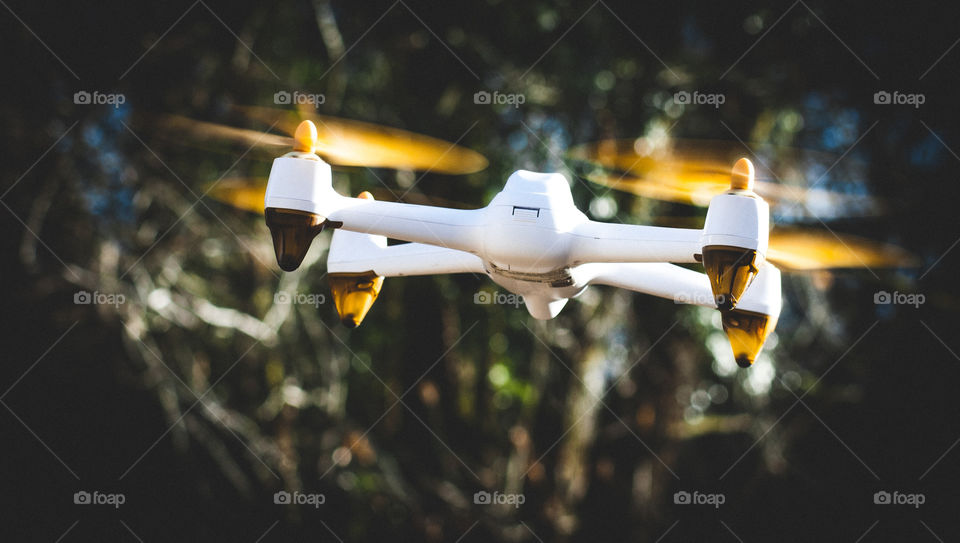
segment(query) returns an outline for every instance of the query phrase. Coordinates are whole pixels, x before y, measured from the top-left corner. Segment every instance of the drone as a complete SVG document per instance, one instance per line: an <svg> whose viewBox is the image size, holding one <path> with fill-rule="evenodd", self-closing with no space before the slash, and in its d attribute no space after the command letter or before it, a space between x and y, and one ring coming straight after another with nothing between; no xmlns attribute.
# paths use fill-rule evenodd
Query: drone
<svg viewBox="0 0 960 543"><path fill-rule="evenodd" d="M338 316L345 327L355 328L363 322L381 292L385 278L465 273L482 274L520 299L532 318L550 320L591 285L606 285L717 310L738 366L751 367L775 328L782 308L781 271L798 272L843 268L916 266L916 258L901 248L852 236L770 224L770 206L806 204L807 199L862 208L874 205L869 198L817 189L799 189L758 179L753 161L702 142L673 141L667 154L652 153L645 140L607 140L572 148L569 156L599 168L582 176L589 181L643 197L708 208L701 227L674 227L593 221L575 205L569 180L562 174L518 170L509 175L502 190L484 207L471 210L439 205L431 198L426 205L376 199L369 191L350 198L333 189L332 167L378 167L452 174L473 173L488 165L483 155L440 140L384 126L302 112L260 107L240 107L243 116L277 128L288 136L169 116L156 123L178 142L186 135L204 143L226 139L252 148L267 147L272 164L268 179L222 179L206 190L212 197L235 207L264 214L279 268L290 273L300 267L314 239L325 230L334 230L327 257L327 276ZM277 157L276 148L293 149ZM686 266L702 265L703 273Z"/></svg>
<svg viewBox="0 0 960 543"><path fill-rule="evenodd" d="M712 198L703 229L694 229L608 223L591 220L575 205L568 180L561 174L518 170L509 176L503 189L482 209L468 210L375 200L368 192L354 198L339 194L333 189L331 166L316 154L318 131L313 121L305 120L296 128L293 151L274 159L265 193L264 213L280 268L289 272L299 268L315 236L327 229L334 230L327 261L329 282L340 319L346 327L358 327L376 300L386 277L465 273L483 274L508 291L521 297L530 316L543 320L555 318L571 298L579 297L590 285L607 285L718 309L739 366L751 367L776 324L781 308L781 274L766 258L769 227L769 205L753 191L754 165L744 157L733 165L729 190ZM676 265L702 263L705 274ZM387 246L387 238L409 243Z"/></svg>

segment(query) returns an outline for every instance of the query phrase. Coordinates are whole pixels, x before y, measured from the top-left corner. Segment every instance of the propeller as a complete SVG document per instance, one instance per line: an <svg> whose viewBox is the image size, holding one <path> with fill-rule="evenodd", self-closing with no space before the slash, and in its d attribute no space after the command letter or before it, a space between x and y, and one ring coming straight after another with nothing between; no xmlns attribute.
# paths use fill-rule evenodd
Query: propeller
<svg viewBox="0 0 960 543"><path fill-rule="evenodd" d="M184 138L206 145L219 142L233 143L269 152L273 156L284 149L293 146L295 140L289 136L284 136L266 132L201 121L178 115L149 115L141 114L140 118L144 124L149 126L156 135L175 141L182 142Z"/></svg>
<svg viewBox="0 0 960 543"><path fill-rule="evenodd" d="M729 188L730 164L743 153L743 148L727 142L684 140L669 140L658 146L645 137L634 140L608 140L576 146L567 151L570 157L593 167L583 177L597 184L648 198L705 207L713 197ZM821 171L826 165L836 163L837 158L828 153L777 146L774 156L768 161L781 175L777 176L769 169L759 168L753 190L774 207L803 210L805 205L817 210L818 215L840 214L844 216L876 213L882 210L882 204L878 199L861 194L851 194L824 189L803 187L802 183L811 168ZM789 184L770 181L770 179L793 181Z"/></svg>
<svg viewBox="0 0 960 543"><path fill-rule="evenodd" d="M875 268L907 268L919 266L920 261L914 254L898 246L844 233L839 233L812 226L793 225L789 226L775 225L769 235L769 244L766 258L784 271L805 272L836 269ZM654 218L652 224L676 228L702 228L704 220L702 216L664 216Z"/></svg>
<svg viewBox="0 0 960 543"><path fill-rule="evenodd" d="M613 139L575 146L567 152L570 157L594 167L583 176L597 184L646 198L706 207L714 196L730 188L730 163L743 153L742 146L727 142L668 139L659 143L646 137L633 140ZM920 263L913 254L897 246L818 228L775 226L770 234L767 259L787 270L806 271L851 268L888 268L915 267ZM814 171L821 171L838 159L829 153L777 146L774 156L767 163L783 173L779 176L761 167L757 173L753 185L754 192L764 198L775 210L794 209L801 212L806 205L818 210L817 216L844 217L879 212L883 206L879 200L869 196L801 186L805 173L815 166ZM670 226L702 227L704 219L668 217L657 222ZM780 178L801 181L790 185L769 181Z"/></svg>
<svg viewBox="0 0 960 543"><path fill-rule="evenodd" d="M329 163L338 166L357 166L426 171L449 174L465 174L482 170L488 163L485 157L476 152L442 140L394 128L363 122L276 108L237 106L236 110L241 116L264 126L265 130L276 129L286 135L281 135L197 120L175 115L150 116L149 122L162 135L166 135L179 141L185 138L207 146L217 142L233 143L269 152L275 157L278 151L296 145L295 132L303 120L311 120L317 127L316 153Z"/></svg>
<svg viewBox="0 0 960 543"><path fill-rule="evenodd" d="M850 268L909 268L919 266L919 259L908 251L897 246L847 234L840 234L820 229L796 227L775 227L770 234L767 258L781 268L794 271L807 271Z"/></svg>

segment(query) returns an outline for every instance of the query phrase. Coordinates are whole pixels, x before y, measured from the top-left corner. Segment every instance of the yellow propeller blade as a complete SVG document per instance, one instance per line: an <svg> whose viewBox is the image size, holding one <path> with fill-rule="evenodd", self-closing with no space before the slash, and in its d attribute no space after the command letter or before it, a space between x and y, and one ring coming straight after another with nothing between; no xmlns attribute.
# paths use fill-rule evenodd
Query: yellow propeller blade
<svg viewBox="0 0 960 543"><path fill-rule="evenodd" d="M405 169L453 174L466 174L484 169L488 163L485 157L473 151L442 140L398 129L364 122L290 110L264 107L247 106L237 108L244 116L292 135L304 120L314 121L318 131L318 136L316 152L333 165L350 166L383 167L397 169Z"/></svg>
<svg viewBox="0 0 960 543"><path fill-rule="evenodd" d="M660 149L641 140L607 140L573 147L568 152L569 157L600 168L585 175L588 180L607 187L632 193L641 197L705 207L713 196L730 188L730 164L743 155L745 150L732 144L721 142L685 140L670 140ZM883 206L873 197L782 184L758 179L754 187L755 192L773 205L811 203L822 209L826 206L842 209L856 208L861 215L866 211L877 211ZM803 161L819 161L825 165L831 164L831 154L812 151L802 151L788 148L783 150L784 162L798 169Z"/></svg>

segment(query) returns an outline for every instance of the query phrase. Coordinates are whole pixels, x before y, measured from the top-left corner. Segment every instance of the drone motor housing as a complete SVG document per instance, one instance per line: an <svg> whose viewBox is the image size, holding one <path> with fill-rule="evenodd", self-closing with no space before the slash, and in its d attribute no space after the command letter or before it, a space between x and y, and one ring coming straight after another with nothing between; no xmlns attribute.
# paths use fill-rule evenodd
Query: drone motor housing
<svg viewBox="0 0 960 543"><path fill-rule="evenodd" d="M363 320L375 302L383 286L384 277L378 276L372 271L353 273L334 273L328 274L328 280L334 302L342 324L349 328L356 328Z"/></svg>
<svg viewBox="0 0 960 543"><path fill-rule="evenodd" d="M330 166L314 154L300 151L295 151L274 160L265 196L265 221L271 232L278 264L285 271L293 271L300 266L315 236L321 232L326 224L327 214L321 205L335 195L332 186L332 174Z"/></svg>
<svg viewBox="0 0 960 543"><path fill-rule="evenodd" d="M722 313L721 319L723 328L731 344L736 362L741 367L746 368L752 366L770 333L775 329L777 322L777 316L768 315L746 311L741 309L734 309Z"/></svg>
<svg viewBox="0 0 960 543"><path fill-rule="evenodd" d="M749 293L735 309L721 310L721 319L723 328L730 342L736 362L741 367L750 367L755 361L770 334L775 329L782 306L781 293L781 275L779 270L770 264L763 266L761 271L750 286Z"/></svg>
<svg viewBox="0 0 960 543"><path fill-rule="evenodd" d="M350 261L354 259L378 255L382 249L387 248L387 239L383 236L377 236L336 229L332 238L328 258L328 280L335 306L342 323L349 328L355 328L360 325L378 297L385 279L372 270L359 271L346 271L342 268L350 269ZM374 200L372 194L364 190L357 198L365 200Z"/></svg>
<svg viewBox="0 0 960 543"><path fill-rule="evenodd" d="M725 311L733 309L746 289L754 279L765 260L769 236L769 205L752 191L753 167L746 159L742 159L735 166L730 190L713 198L710 203L701 238L702 262L709 278L717 307Z"/></svg>

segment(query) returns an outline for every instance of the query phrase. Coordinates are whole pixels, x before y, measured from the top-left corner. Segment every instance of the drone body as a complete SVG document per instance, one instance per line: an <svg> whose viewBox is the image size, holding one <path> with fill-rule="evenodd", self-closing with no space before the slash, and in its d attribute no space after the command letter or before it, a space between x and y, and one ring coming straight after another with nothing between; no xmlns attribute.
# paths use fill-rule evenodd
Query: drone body
<svg viewBox="0 0 960 543"><path fill-rule="evenodd" d="M331 167L312 152L317 133L307 121L297 132L295 150L274 161L265 197L265 213L281 268L290 272L301 264L313 238L325 228L335 228L328 258L330 283L340 317L347 326L358 326L375 300L385 277L458 273L482 273L507 290L522 297L529 314L538 319L554 318L568 301L592 285L609 285L719 309L739 365L751 365L774 326L780 311L780 272L765 260L769 228L767 203L752 192L753 166L744 158L734 166L731 190L713 198L703 230L593 222L575 206L567 179L559 174L516 171L485 208L469 210L376 201L367 194L355 199L338 194L332 187ZM675 263L704 262L705 274L675 265ZM386 238L411 242L387 247Z"/></svg>

